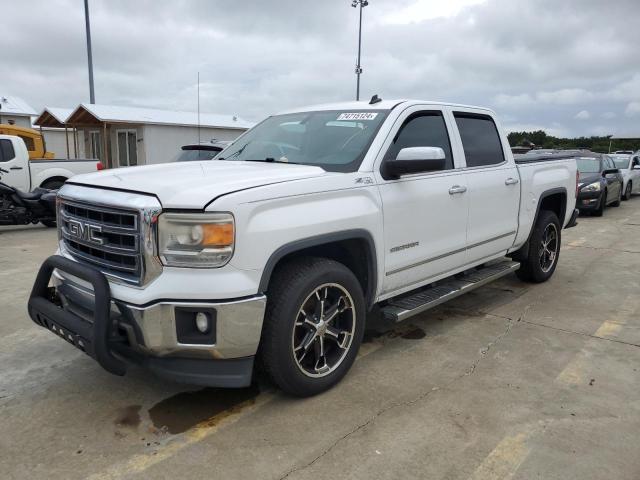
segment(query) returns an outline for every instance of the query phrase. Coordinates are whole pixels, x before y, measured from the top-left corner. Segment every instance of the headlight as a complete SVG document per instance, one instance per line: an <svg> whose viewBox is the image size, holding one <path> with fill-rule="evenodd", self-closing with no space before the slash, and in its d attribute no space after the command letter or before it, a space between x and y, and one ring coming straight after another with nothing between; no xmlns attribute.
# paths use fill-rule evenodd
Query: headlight
<svg viewBox="0 0 640 480"><path fill-rule="evenodd" d="M163 264L169 266L198 268L221 267L229 261L233 253L234 245L234 220L232 215L228 213L196 213L192 214L180 213L162 213L159 218L158 232L159 240L158 251Z"/></svg>
<svg viewBox="0 0 640 480"><path fill-rule="evenodd" d="M597 192L601 190L601 186L600 182L595 182L590 184L589 184L582 188L582 191L587 192Z"/></svg>

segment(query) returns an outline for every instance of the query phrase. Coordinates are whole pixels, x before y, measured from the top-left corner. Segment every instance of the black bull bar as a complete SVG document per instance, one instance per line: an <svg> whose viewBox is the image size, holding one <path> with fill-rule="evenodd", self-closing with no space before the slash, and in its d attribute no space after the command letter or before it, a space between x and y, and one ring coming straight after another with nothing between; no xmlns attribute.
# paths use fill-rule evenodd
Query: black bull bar
<svg viewBox="0 0 640 480"><path fill-rule="evenodd" d="M35 323L52 331L92 357L106 370L117 375L124 375L126 371L126 363L113 355L109 345L114 339L111 334L112 328L110 316L111 297L109 284L105 276L98 270L75 262L58 255L53 255L45 260L38 273L28 303L28 311L31 318ZM55 268L72 275L91 284L95 297L93 317L93 324L69 311L62 308L55 298L55 293L49 286L50 278Z"/></svg>

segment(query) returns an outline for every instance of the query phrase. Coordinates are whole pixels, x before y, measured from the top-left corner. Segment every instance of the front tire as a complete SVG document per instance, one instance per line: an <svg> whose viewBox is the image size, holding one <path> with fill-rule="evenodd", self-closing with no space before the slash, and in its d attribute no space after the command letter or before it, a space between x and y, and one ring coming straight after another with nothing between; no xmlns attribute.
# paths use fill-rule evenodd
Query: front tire
<svg viewBox="0 0 640 480"><path fill-rule="evenodd" d="M41 223L45 226L49 228L56 228L57 225L56 220L41 220Z"/></svg>
<svg viewBox="0 0 640 480"><path fill-rule="evenodd" d="M277 270L271 280L260 348L260 359L267 374L276 385L288 394L301 397L311 396L328 390L343 378L354 362L361 343L365 324L365 303L361 285L350 269L338 262L323 258L306 257L289 262Z"/></svg>
<svg viewBox="0 0 640 480"><path fill-rule="evenodd" d="M598 217L602 217L604 213L605 205L606 204L607 192L603 192L603 193L598 206L597 210L593 212L593 215Z"/></svg>
<svg viewBox="0 0 640 480"><path fill-rule="evenodd" d="M630 200L632 193L632 183L630 180L627 184L623 198L623 200L627 201Z"/></svg>
<svg viewBox="0 0 640 480"><path fill-rule="evenodd" d="M537 220L530 238L527 257L521 263L520 268L516 271L516 275L522 280L527 282L540 283L547 281L553 274L556 268L559 257L561 242L561 228L560 223L556 214L550 211L541 211Z"/></svg>

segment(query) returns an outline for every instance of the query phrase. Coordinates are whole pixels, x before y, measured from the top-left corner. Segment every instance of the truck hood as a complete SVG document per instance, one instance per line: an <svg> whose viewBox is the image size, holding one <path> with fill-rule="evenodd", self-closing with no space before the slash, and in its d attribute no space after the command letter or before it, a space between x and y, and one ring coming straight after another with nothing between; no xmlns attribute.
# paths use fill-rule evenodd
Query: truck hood
<svg viewBox="0 0 640 480"><path fill-rule="evenodd" d="M158 197L164 208L183 208L187 209L202 208L219 196L241 190L277 183L327 175L326 171L319 167L290 164L236 161L184 162L106 170L91 174L74 176L68 183L108 188L152 194Z"/></svg>

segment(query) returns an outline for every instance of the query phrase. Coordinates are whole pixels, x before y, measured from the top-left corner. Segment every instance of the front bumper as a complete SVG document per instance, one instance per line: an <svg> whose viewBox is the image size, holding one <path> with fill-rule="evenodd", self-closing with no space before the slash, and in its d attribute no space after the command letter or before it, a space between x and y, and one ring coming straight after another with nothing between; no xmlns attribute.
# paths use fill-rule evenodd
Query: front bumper
<svg viewBox="0 0 640 480"><path fill-rule="evenodd" d="M52 256L44 262L37 277L29 302L29 313L34 322L56 333L92 357L106 370L118 375L124 375L128 363L137 363L167 379L208 386L239 387L250 385L254 357L259 343L266 302L264 295L227 301L204 302L165 300L143 305L135 305L112 298L107 278L99 271L60 256ZM210 330L201 334L196 330L194 319L197 312L204 312L210 320ZM52 277L53 288L47 287Z"/></svg>
<svg viewBox="0 0 640 480"><path fill-rule="evenodd" d="M581 211L586 211L597 210L599 206L599 201L601 196L601 192L584 192L580 191L578 195L576 202L576 207Z"/></svg>

